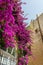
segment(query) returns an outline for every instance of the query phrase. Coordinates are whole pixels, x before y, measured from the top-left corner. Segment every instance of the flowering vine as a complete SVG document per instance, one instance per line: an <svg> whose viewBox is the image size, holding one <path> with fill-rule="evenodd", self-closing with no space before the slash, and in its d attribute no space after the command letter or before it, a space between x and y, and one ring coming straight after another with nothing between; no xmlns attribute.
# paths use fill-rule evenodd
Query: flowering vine
<svg viewBox="0 0 43 65"><path fill-rule="evenodd" d="M32 45L29 43L31 42L30 35L30 30L29 32L26 28L26 25L23 21L27 19L28 18L24 18L23 15L24 11L23 13L22 8L21 6L22 2L18 0L13 1L15 0L0 0L0 35L1 33L0 38L0 46L5 48L9 47L13 47L11 48L15 47L16 43L17 43L18 47L18 65L27 65L28 63L28 55L31 54L30 49L29 51L28 45ZM16 39L15 40L15 38L16 38Z"/></svg>

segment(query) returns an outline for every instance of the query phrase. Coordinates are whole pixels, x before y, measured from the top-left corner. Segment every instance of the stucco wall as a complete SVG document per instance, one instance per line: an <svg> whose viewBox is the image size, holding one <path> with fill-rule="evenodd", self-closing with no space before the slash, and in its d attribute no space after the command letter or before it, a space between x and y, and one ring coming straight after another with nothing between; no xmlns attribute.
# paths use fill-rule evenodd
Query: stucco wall
<svg viewBox="0 0 43 65"><path fill-rule="evenodd" d="M32 53L33 55L29 57L29 64L27 65L43 65L43 44L40 36L40 39L36 39L32 45L32 49L31 47Z"/></svg>
<svg viewBox="0 0 43 65"><path fill-rule="evenodd" d="M36 18L35 20L33 20L30 24L30 28L32 29L29 29L33 31L32 40L33 40L32 47L31 46L32 54L34 55L30 56L29 57L29 64L27 65L43 65L43 43L41 38L41 34L40 33L38 23ZM43 35L43 14L42 14L38 17L39 19L39 21L42 33ZM37 28L38 32L36 33L35 31Z"/></svg>

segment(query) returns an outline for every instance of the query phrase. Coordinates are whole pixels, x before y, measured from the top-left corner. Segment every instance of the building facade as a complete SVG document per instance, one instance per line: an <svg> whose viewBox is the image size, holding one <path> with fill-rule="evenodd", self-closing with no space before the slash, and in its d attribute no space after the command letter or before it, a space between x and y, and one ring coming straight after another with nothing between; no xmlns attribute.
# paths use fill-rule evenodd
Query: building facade
<svg viewBox="0 0 43 65"><path fill-rule="evenodd" d="M30 24L27 28L28 29L29 29L34 33L31 34L33 43L32 44L31 51L32 49L32 56L29 57L29 65L43 65L43 14L42 14L39 16L34 20L32 20Z"/></svg>

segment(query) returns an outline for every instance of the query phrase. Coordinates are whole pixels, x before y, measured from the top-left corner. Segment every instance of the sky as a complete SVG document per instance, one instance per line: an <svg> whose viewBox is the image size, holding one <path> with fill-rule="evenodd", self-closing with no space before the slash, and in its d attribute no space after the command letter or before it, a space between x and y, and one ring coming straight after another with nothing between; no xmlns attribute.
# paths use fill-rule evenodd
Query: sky
<svg viewBox="0 0 43 65"><path fill-rule="evenodd" d="M22 0L20 1L28 3L24 5L23 3L22 8L24 11L24 16L28 17L28 20L27 21L23 21L29 24L31 21L31 20L35 19L37 14L40 15L42 12L43 14L43 0Z"/></svg>

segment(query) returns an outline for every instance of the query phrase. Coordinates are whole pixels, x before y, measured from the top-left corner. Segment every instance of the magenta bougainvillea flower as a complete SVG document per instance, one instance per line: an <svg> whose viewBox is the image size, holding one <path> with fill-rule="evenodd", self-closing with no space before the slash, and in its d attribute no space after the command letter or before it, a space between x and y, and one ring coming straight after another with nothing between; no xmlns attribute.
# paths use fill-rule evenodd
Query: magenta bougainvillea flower
<svg viewBox="0 0 43 65"><path fill-rule="evenodd" d="M5 48L9 47L13 47L11 48L15 47L15 46L17 42L18 48L18 56L19 54L18 59L18 65L27 65L28 63L28 54L31 54L30 50L29 52L28 44L32 43L31 42L30 33L31 32L26 29L26 25L23 21L27 19L28 18L24 18L23 15L24 11L22 11L22 7L21 6L22 2L18 0L13 1L15 0L0 0L0 35L1 33L0 38L0 46ZM25 4L25 3L24 2L24 4Z"/></svg>

